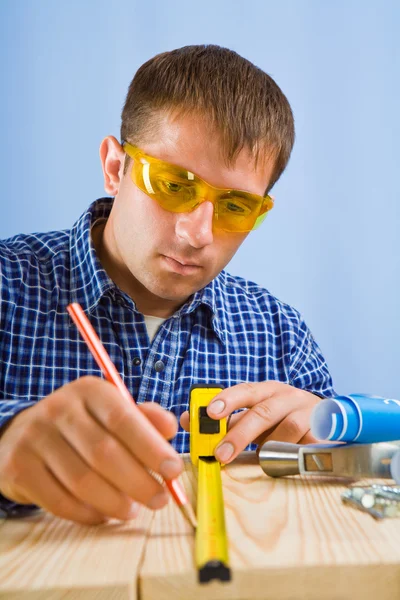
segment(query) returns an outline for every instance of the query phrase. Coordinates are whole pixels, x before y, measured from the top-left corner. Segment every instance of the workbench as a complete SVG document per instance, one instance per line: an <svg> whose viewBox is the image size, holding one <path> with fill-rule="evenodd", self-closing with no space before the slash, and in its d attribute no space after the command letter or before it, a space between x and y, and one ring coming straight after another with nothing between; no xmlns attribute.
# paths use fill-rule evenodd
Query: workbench
<svg viewBox="0 0 400 600"><path fill-rule="evenodd" d="M375 520L369 515L343 504L340 495L346 486L338 480L294 477L271 479L264 474L254 453L247 452L223 469L222 474L232 579L228 584L215 581L199 585L194 560L194 533L172 501L162 511L152 512L144 507L136 519L125 523L112 521L100 526L86 527L40 512L22 519L0 521L0 600L153 600L342 600L392 600L400 597L400 519ZM196 500L196 475L188 455L184 455L185 465L182 481L194 505Z"/></svg>

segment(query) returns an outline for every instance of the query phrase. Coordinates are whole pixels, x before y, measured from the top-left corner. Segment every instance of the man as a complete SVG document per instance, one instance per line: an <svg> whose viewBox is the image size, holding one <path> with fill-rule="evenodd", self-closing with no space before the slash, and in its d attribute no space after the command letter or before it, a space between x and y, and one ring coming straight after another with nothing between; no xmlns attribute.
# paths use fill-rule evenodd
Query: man
<svg viewBox="0 0 400 600"><path fill-rule="evenodd" d="M294 139L293 116L286 98L271 77L232 51L215 46L191 46L156 56L140 68L131 83L122 114L121 143L110 135L101 142L100 153L106 191L111 197L95 201L70 231L18 236L0 243L1 294L0 317L1 396L0 479L1 506L5 514L19 514L35 505L67 519L94 524L111 517L126 519L134 517L142 503L154 509L164 506L169 495L150 473L150 469L166 478L178 477L183 467L179 453L188 451L188 398L192 383L219 383L225 387L208 409L209 416L217 419L233 414L228 433L216 451L217 458L227 464L251 443L274 439L305 443L313 440L309 430L309 416L318 398L333 395L329 372L318 347L298 313L255 284L222 271L252 229L261 222L274 203L268 193L287 165ZM137 403L129 406L112 385L100 378L101 374L65 309L68 302L80 302Z"/></svg>

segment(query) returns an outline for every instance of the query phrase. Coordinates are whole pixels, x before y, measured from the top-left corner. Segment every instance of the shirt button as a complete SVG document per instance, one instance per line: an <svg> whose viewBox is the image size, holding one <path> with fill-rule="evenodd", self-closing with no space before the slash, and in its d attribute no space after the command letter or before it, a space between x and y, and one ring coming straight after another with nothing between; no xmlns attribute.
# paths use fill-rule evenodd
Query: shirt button
<svg viewBox="0 0 400 600"><path fill-rule="evenodd" d="M154 366L155 371L158 372L162 372L164 370L165 366L165 365L162 360L157 360Z"/></svg>
<svg viewBox="0 0 400 600"><path fill-rule="evenodd" d="M141 363L141 359L139 357L135 357L132 362L133 362L134 367L135 366L139 366Z"/></svg>

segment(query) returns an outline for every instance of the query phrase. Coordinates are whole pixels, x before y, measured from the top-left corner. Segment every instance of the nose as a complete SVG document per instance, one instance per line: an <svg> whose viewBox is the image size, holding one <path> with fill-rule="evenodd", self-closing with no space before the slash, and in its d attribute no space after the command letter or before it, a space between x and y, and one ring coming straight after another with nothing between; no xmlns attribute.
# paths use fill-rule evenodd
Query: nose
<svg viewBox="0 0 400 600"><path fill-rule="evenodd" d="M212 225L214 209L212 202L208 201L203 201L196 209L191 212L177 213L178 217L176 223L176 233L178 237L184 240L193 247L199 249L212 243L213 239Z"/></svg>

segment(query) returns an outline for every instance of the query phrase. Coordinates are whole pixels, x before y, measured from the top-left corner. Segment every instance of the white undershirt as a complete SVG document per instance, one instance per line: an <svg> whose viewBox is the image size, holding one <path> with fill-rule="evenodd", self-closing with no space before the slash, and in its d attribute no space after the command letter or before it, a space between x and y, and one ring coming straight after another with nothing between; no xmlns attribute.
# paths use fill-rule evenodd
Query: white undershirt
<svg viewBox="0 0 400 600"><path fill-rule="evenodd" d="M144 315L146 327L147 327L148 335L151 343L155 336L158 330L161 325L166 319L164 318L156 317L154 316Z"/></svg>

